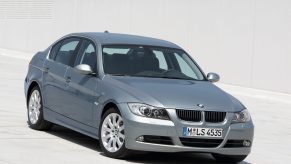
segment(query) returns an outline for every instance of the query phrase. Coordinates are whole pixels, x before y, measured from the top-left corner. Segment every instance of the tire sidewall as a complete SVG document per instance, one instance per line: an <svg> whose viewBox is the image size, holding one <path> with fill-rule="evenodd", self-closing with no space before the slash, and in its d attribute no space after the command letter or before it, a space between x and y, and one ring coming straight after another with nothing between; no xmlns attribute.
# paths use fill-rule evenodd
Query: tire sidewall
<svg viewBox="0 0 291 164"><path fill-rule="evenodd" d="M28 123L29 127L34 128L32 129L36 129L41 126L41 124L43 121L44 120L43 115L43 108L42 95L39 87L38 86L34 86L36 87L32 87L34 88L30 91L27 103L27 111ZM40 102L41 106L39 110L40 112L37 122L34 124L31 123L29 116L29 103L31 95L36 89L38 91L40 95L40 100L41 98Z"/></svg>
<svg viewBox="0 0 291 164"><path fill-rule="evenodd" d="M125 154L126 156L128 150L125 146L126 138L126 134L123 135L125 135L125 139L123 144L121 148L117 151L113 153L113 152L106 151L108 150L104 147L103 142L101 137L101 133L102 127L104 120L108 115L112 113L116 113L120 115L122 118L123 120L123 118L120 112L115 108L111 108L107 110L102 117L99 127L99 133L98 138L99 136L99 142L101 150L103 151L106 156L113 158L121 158L125 157Z"/></svg>

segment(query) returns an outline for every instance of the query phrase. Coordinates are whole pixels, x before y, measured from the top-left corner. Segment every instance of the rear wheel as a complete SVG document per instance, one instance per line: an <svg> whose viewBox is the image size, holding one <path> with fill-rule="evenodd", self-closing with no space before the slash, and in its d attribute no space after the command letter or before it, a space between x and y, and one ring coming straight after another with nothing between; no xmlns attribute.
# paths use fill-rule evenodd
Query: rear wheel
<svg viewBox="0 0 291 164"><path fill-rule="evenodd" d="M217 161L227 163L237 163L242 161L248 156L246 155L226 155L216 154L212 154L212 155Z"/></svg>
<svg viewBox="0 0 291 164"><path fill-rule="evenodd" d="M28 97L29 100L28 101L27 111L28 115L28 123L30 128L37 130L48 130L51 128L52 124L44 119L43 114L43 107L42 98L40 90L38 86L35 86L31 91Z"/></svg>
<svg viewBox="0 0 291 164"><path fill-rule="evenodd" d="M125 146L125 142L124 123L122 117L119 111L115 108L110 108L103 115L99 130L99 138L100 146L105 155L112 158L124 158L129 156L130 155L129 151Z"/></svg>

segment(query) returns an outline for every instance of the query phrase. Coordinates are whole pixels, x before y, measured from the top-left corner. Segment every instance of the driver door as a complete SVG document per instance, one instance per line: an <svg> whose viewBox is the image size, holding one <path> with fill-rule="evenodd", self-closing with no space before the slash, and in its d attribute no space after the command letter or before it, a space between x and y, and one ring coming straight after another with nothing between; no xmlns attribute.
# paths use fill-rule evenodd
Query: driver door
<svg viewBox="0 0 291 164"><path fill-rule="evenodd" d="M94 74L87 75L79 73L74 67L69 68L66 74L66 79L70 79L67 90L69 98L71 101L66 110L67 116L72 119L86 125L93 126L93 111L95 106L97 106L93 103L97 100L97 76L96 78L97 70L97 53L95 44L91 41L87 39L83 39L78 55L75 62L74 66L81 64L86 64L90 66L93 70Z"/></svg>

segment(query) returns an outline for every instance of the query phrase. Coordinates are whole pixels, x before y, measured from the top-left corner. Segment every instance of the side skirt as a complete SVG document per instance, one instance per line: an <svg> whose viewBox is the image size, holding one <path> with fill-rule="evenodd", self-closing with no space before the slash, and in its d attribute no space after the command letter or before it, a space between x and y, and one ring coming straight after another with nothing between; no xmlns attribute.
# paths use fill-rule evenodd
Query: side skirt
<svg viewBox="0 0 291 164"><path fill-rule="evenodd" d="M77 121L71 119L53 111L47 108L44 108L43 115L44 113L44 119L55 124L60 125L65 127L83 134L93 138L98 139L98 129L95 128L81 123Z"/></svg>

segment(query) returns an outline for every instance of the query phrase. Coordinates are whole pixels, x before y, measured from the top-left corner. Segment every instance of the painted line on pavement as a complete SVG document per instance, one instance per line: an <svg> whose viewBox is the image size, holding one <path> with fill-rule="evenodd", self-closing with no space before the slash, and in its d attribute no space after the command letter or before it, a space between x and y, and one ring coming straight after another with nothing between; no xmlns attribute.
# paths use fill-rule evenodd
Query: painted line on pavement
<svg viewBox="0 0 291 164"><path fill-rule="evenodd" d="M31 58L32 57L27 57L23 56L15 55L4 53L0 53L0 56L2 56L14 58L25 60L30 60Z"/></svg>

